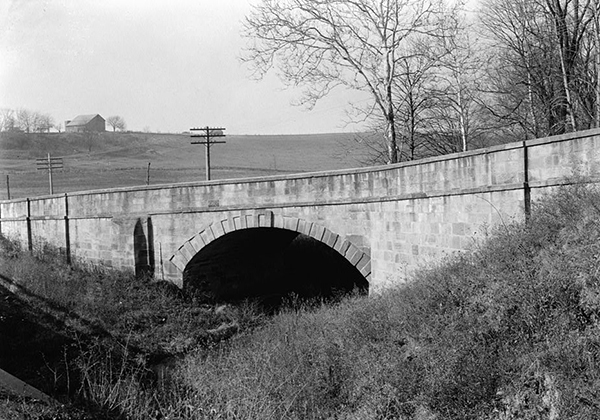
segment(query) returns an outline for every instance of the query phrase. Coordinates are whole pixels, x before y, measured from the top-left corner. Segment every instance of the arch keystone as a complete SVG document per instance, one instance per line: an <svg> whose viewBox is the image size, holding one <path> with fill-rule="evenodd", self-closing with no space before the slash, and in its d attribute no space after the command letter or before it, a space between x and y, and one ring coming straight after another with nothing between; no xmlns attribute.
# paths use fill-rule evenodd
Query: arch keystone
<svg viewBox="0 0 600 420"><path fill-rule="evenodd" d="M257 215L258 220L258 224L257 222L258 227L273 227L273 212L271 211L265 211L264 213L260 214Z"/></svg>

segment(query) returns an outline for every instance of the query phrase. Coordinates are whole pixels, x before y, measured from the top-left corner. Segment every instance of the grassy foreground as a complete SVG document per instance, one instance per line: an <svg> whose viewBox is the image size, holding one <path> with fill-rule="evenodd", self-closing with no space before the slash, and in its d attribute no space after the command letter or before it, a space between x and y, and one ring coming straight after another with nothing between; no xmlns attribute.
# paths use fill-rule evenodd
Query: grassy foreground
<svg viewBox="0 0 600 420"><path fill-rule="evenodd" d="M594 419L600 412L600 193L592 187L577 186L566 188L536 204L529 223L511 223L496 228L471 254L455 257L418 273L412 282L380 296L366 298L352 297L334 306L315 305L285 310L267 321L249 308L221 311L206 307L165 287L117 275L62 266L58 258L38 259L16 251L5 243L0 262L0 273L61 309L66 330L88 331L72 340L67 364L72 376L68 400L113 418L152 419L482 419L489 420L544 419ZM225 320L239 323L234 337L210 336ZM166 370L149 360L168 353Z"/></svg>

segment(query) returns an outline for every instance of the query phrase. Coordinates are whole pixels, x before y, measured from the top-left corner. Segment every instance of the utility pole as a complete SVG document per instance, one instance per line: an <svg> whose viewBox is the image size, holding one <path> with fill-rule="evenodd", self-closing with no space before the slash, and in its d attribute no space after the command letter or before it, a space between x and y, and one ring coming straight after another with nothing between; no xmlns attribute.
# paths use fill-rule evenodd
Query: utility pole
<svg viewBox="0 0 600 420"><path fill-rule="evenodd" d="M49 191L52 196L53 192L53 181L52 174L54 169L63 169L63 163L62 158L52 158L49 152L46 159L36 159L37 170L47 170L49 178Z"/></svg>
<svg viewBox="0 0 600 420"><path fill-rule="evenodd" d="M206 163L206 179L208 182L211 178L210 173L210 147L214 144L227 143L224 141L211 141L211 138L218 137L225 137L225 134L223 132L226 128L212 128L207 126L200 128L191 128L190 131L192 132L191 137L194 138L198 137L206 139L203 141L192 141L191 144L201 144L205 145L206 151L205 157Z"/></svg>

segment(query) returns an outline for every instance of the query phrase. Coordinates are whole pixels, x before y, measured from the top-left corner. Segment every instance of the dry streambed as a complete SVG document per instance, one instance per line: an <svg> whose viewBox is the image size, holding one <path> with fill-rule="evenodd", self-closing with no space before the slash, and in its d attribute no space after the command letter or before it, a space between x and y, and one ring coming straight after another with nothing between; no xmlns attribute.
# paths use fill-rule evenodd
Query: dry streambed
<svg viewBox="0 0 600 420"><path fill-rule="evenodd" d="M34 412L45 413L43 418L67 418L78 419L102 411L102 407L88 401L89 393L85 384L94 374L112 375L132 371L145 381L160 383L168 378L170 369L190 351L210 347L260 322L264 317L248 305L239 306L202 304L171 285L127 278L131 282L120 294L109 297L105 307L98 303L107 299L109 291L100 289L96 279L94 287L81 295L82 304L88 306L89 312L84 313L74 305L67 307L57 303L55 298L42 295L44 285L34 291L24 286L30 279L26 267L34 270L36 264L31 256L12 258L2 254L0 260L0 368L55 399L58 404L48 404L23 392L2 391L3 412L14 412L13 419L30 418L19 416ZM60 276L54 266L46 271ZM47 417L49 413L57 413L64 417ZM37 279L42 282L49 279L40 274ZM86 410L73 409L73 402ZM96 370L102 364L104 372ZM129 294L129 300L121 299ZM11 277L17 271L19 276Z"/></svg>

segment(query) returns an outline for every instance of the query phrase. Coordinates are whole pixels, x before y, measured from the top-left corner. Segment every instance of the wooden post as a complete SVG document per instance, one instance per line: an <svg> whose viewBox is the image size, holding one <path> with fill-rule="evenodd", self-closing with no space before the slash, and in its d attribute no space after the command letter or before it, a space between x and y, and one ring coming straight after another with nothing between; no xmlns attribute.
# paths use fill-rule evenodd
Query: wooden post
<svg viewBox="0 0 600 420"><path fill-rule="evenodd" d="M53 187L52 170L51 157L49 152L47 156L48 161L48 165L49 183L49 187L50 195L53 195Z"/></svg>
<svg viewBox="0 0 600 420"><path fill-rule="evenodd" d="M523 142L523 165L524 177L523 181L524 199L524 209L525 219L528 223L531 213L531 194L529 182L529 168L528 149L525 139Z"/></svg>
<svg viewBox="0 0 600 420"><path fill-rule="evenodd" d="M50 195L53 195L53 169L59 169L63 168L62 158L52 158L49 152L46 159L37 159L36 162L38 170L47 170L49 179L49 189Z"/></svg>
<svg viewBox="0 0 600 420"><path fill-rule="evenodd" d="M69 194L65 193L65 210L64 219L65 227L64 225L65 231L65 249L66 263L71 265L71 249L70 240L69 217L69 210L68 195Z"/></svg>
<svg viewBox="0 0 600 420"><path fill-rule="evenodd" d="M210 163L210 148L213 144L224 143L226 141L211 141L210 139L213 137L225 137L223 132L226 128L212 128L207 126L202 128L191 128L190 131L200 131L204 133L200 134L192 134L191 137L201 137L207 139L204 141L191 142L191 144L201 144L205 145L206 149L205 157L206 173L206 179L208 182L211 178Z"/></svg>
<svg viewBox="0 0 600 420"><path fill-rule="evenodd" d="M10 200L11 198L10 191L10 187L9 176L7 173L6 178L6 183L7 195L7 199Z"/></svg>
<svg viewBox="0 0 600 420"><path fill-rule="evenodd" d="M209 127L207 125L206 130L206 141L205 154L206 176L206 180L208 181L211 179L210 168L210 133Z"/></svg>
<svg viewBox="0 0 600 420"><path fill-rule="evenodd" d="M27 209L26 224L27 232L27 236L28 250L31 251L33 250L32 225L31 227L31 203L29 198L26 199Z"/></svg>

